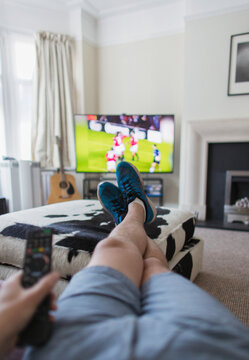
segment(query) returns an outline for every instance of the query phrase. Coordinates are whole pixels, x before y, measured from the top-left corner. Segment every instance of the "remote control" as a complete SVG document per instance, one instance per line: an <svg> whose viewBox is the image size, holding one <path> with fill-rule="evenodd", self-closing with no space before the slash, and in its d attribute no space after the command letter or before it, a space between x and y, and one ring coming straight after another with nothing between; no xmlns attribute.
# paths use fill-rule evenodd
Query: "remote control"
<svg viewBox="0 0 249 360"><path fill-rule="evenodd" d="M32 286L42 277L51 271L52 240L52 230L47 228L28 232L24 262L23 271L22 285L24 288L28 288ZM21 346L28 345L39 346L45 343L50 337L52 329L52 324L49 319L50 301L50 295L48 295L39 306L31 320L23 331L19 335L17 346Z"/></svg>

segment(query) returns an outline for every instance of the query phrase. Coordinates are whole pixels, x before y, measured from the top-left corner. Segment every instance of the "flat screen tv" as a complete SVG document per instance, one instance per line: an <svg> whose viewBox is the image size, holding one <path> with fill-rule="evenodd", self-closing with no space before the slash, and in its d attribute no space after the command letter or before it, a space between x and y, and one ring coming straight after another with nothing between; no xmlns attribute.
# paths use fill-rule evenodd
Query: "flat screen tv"
<svg viewBox="0 0 249 360"><path fill-rule="evenodd" d="M101 173L114 172L119 161L124 160L134 164L141 173L169 173L173 172L174 158L174 115L103 115L90 114L86 115L74 115L75 125L76 165L76 172L93 173Z"/></svg>

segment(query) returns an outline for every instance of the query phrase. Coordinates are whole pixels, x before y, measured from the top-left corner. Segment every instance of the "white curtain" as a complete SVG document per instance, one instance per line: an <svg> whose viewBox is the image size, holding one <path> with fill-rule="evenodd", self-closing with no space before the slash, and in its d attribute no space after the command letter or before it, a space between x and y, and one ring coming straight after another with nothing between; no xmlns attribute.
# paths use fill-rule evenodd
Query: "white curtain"
<svg viewBox="0 0 249 360"><path fill-rule="evenodd" d="M69 37L62 35L45 32L35 34L36 48L35 90L35 113L32 131L32 158L36 161L40 161L42 167L51 168L59 166L58 148L55 142L55 137L59 136L62 141L63 149L63 157L64 167L75 167L74 130L72 100L73 83L72 78L71 45L71 41Z"/></svg>

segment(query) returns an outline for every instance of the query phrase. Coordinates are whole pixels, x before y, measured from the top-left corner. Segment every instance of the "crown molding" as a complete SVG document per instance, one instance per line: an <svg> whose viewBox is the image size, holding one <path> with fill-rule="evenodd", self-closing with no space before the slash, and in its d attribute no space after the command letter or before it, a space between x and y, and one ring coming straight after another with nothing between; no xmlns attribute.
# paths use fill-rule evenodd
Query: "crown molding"
<svg viewBox="0 0 249 360"><path fill-rule="evenodd" d="M169 5L176 5L177 3L184 2L187 6L188 0L144 0L143 2L135 1L129 4L113 7L106 9L100 10L96 7L88 0L1 0L1 5L14 5L32 8L35 9L44 9L66 13L71 9L78 7L95 18L100 20L105 18L124 15L130 13L154 8L158 8ZM233 12L244 11L249 9L249 0L247 4L225 7L218 3L217 4L217 10L210 11L206 10L202 12L194 13L193 9L190 14L185 16L185 21L190 21L208 17L217 16ZM237 0L233 0L235 5Z"/></svg>
<svg viewBox="0 0 249 360"><path fill-rule="evenodd" d="M144 0L143 2L135 1L130 4L113 7L108 9L100 10L96 7L88 0L30 0L2 0L2 4L11 5L23 6L35 9L43 9L59 11L64 12L68 12L71 8L79 7L86 12L97 19L102 19L108 17L127 14L126 13L139 11L150 8L154 8L171 4L175 4L185 0Z"/></svg>
<svg viewBox="0 0 249 360"><path fill-rule="evenodd" d="M91 15L98 19L102 19L108 17L122 15L132 12L140 11L145 9L158 7L177 3L185 0L144 0L143 2L135 1L133 3L114 7L108 9L100 10L95 7L91 4L89 0L65 0L68 7L74 7L78 6Z"/></svg>
<svg viewBox="0 0 249 360"><path fill-rule="evenodd" d="M33 2L35 1L29 0L2 0L2 4L4 5L19 6L26 8L30 8L38 10L47 10L60 12L64 13L68 12L68 9L67 0L60 0L63 2L59 4L57 0L40 0Z"/></svg>
<svg viewBox="0 0 249 360"><path fill-rule="evenodd" d="M141 11L146 9L155 8L171 4L176 4L177 2L181 2L184 0L147 0L142 3L136 2L134 1L132 4L124 5L118 7L100 11L98 16L100 19L112 16L121 15L133 12Z"/></svg>
<svg viewBox="0 0 249 360"><path fill-rule="evenodd" d="M188 22L204 18L219 16L235 12L245 11L249 10L249 3L243 5L230 7L218 9L214 11L211 11L199 13L192 15L188 15L184 17L185 21Z"/></svg>

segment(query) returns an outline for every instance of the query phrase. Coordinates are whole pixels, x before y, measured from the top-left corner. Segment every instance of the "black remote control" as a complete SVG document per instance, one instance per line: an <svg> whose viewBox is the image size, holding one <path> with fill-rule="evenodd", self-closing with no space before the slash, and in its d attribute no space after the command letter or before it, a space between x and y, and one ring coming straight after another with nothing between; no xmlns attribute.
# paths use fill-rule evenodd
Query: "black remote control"
<svg viewBox="0 0 249 360"><path fill-rule="evenodd" d="M39 279L51 271L52 240L52 230L48 228L28 232L23 270L24 272L22 280L22 287L27 288L33 286ZM26 327L19 335L17 345L20 346L28 345L39 346L44 344L49 338L52 331L52 324L49 319L50 301L50 295L48 295L42 302L37 309L36 312Z"/></svg>

